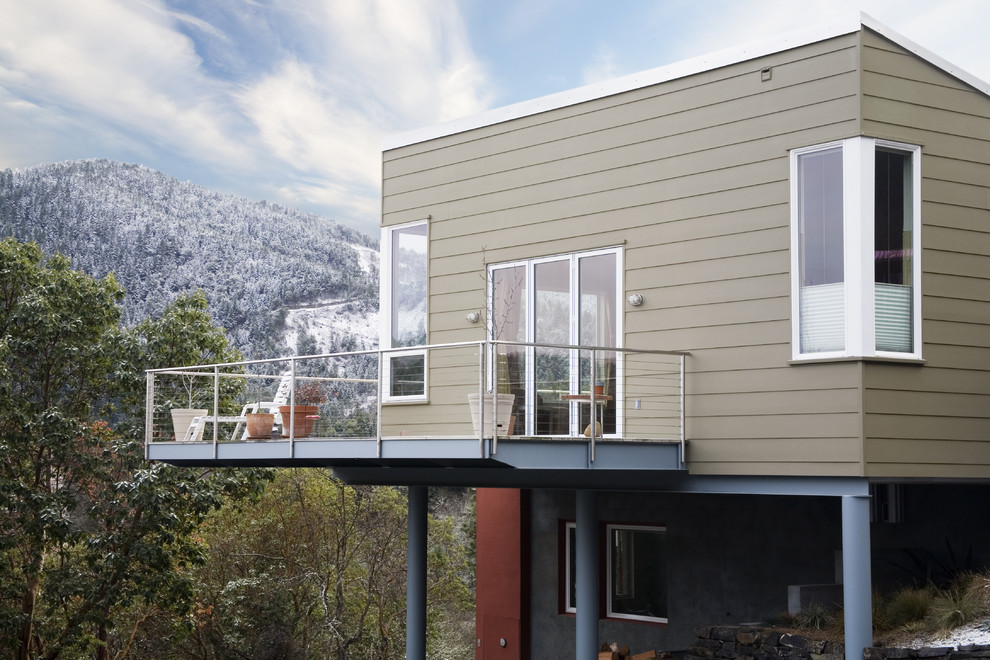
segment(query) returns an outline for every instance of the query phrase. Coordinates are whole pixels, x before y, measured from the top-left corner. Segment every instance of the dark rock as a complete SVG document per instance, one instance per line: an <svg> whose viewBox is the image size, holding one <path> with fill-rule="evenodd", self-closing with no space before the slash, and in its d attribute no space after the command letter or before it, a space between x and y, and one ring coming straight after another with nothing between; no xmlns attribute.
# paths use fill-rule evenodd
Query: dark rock
<svg viewBox="0 0 990 660"><path fill-rule="evenodd" d="M736 641L740 644L752 646L759 640L760 636L756 630L750 629L740 629L736 635Z"/></svg>
<svg viewBox="0 0 990 660"><path fill-rule="evenodd" d="M779 645L803 651L808 648L809 640L805 637L799 635L783 634L779 641Z"/></svg>
<svg viewBox="0 0 990 660"><path fill-rule="evenodd" d="M953 647L927 647L925 648L921 648L914 651L914 656L920 658L929 658L946 657L955 650Z"/></svg>

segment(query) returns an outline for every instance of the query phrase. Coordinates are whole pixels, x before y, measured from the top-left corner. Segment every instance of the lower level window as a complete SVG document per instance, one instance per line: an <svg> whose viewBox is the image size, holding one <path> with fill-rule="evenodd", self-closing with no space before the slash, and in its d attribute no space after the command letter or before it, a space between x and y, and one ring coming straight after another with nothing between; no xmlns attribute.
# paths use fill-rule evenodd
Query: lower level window
<svg viewBox="0 0 990 660"><path fill-rule="evenodd" d="M659 622L667 622L667 554L665 528L650 526L630 526L608 525L608 608L607 613L609 617Z"/></svg>
<svg viewBox="0 0 990 660"><path fill-rule="evenodd" d="M601 586L607 594L606 617L662 623L667 622L667 573L668 557L665 527L659 526L610 524L605 527L608 538L606 553L599 571L603 579ZM572 521L565 524L564 562L564 611L576 613L576 525Z"/></svg>

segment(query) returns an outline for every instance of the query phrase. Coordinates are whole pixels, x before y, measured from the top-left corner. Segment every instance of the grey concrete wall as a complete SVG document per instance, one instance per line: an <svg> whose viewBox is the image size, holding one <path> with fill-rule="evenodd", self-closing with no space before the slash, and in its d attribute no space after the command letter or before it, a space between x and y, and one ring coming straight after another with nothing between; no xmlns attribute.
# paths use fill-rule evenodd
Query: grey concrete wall
<svg viewBox="0 0 990 660"><path fill-rule="evenodd" d="M599 623L599 640L628 645L634 653L648 649L683 650L693 643L695 627L756 621L787 611L787 585L832 582L835 577L835 552L841 548L841 522L840 501L832 498L628 493L601 493L599 505L600 522L666 525L670 557L669 576L668 625L602 619ZM531 605L533 621L531 658L573 658L575 617L559 613L558 568L558 521L575 519L573 491L534 491L532 499L532 576Z"/></svg>
<svg viewBox="0 0 990 660"><path fill-rule="evenodd" d="M875 523L871 530L874 586L884 590L913 583L924 583L927 579L942 584L952 579L954 573L963 570L983 570L990 567L990 484L903 484L902 488L903 504L903 521L894 523Z"/></svg>

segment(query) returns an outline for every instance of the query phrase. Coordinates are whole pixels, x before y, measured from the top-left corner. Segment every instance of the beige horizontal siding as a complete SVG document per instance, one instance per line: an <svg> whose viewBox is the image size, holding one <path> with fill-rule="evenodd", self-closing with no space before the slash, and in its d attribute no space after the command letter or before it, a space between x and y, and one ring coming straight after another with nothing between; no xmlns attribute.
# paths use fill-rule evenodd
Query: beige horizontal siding
<svg viewBox="0 0 990 660"><path fill-rule="evenodd" d="M667 115L687 112L794 86L807 90L809 84L856 70L855 38L851 36L810 45L796 51L782 53L623 93L530 116L385 152L385 179L392 180L408 174L446 165L477 162L482 159L557 140L566 140L596 129L607 129ZM760 83L760 68L769 65L775 66L773 81ZM444 177L440 184L460 177ZM656 109L657 99L662 101L661 110ZM509 158L509 168L516 166Z"/></svg>
<svg viewBox="0 0 990 660"><path fill-rule="evenodd" d="M862 468L860 369L856 364L790 365L789 149L858 134L859 113L857 39L851 35L675 81L390 151L384 155L384 224L416 217L431 217L430 342L478 339L483 330L466 322L463 314L485 306L484 265L611 246L623 247L625 290L646 296L642 308L624 307L624 346L688 351L688 457L693 471L701 473L780 474L861 474ZM386 415L401 414L403 430L428 429L433 434L464 431L459 389L471 379L454 368L441 369L431 361L430 405L386 408ZM631 437L660 437L671 432L668 400L649 410L627 410L625 434ZM773 65L773 80L761 82L759 70ZM629 381L627 408L638 383Z"/></svg>
<svg viewBox="0 0 990 660"><path fill-rule="evenodd" d="M863 114L864 133L922 145L922 160L922 269L924 366L870 363L866 367L864 383L864 454L869 476L888 477L985 477L990 475L990 210L990 98L874 34L864 34Z"/></svg>
<svg viewBox="0 0 990 660"><path fill-rule="evenodd" d="M752 452L755 448L762 454L773 456L774 463L823 462L835 464L845 463L847 456L854 454L858 451L859 441L857 437L840 438L830 437L811 437L775 439L764 439L748 442L742 442L737 439L706 439L702 441L691 441L688 450L689 458L693 461L718 463L730 461L740 463L752 462Z"/></svg>

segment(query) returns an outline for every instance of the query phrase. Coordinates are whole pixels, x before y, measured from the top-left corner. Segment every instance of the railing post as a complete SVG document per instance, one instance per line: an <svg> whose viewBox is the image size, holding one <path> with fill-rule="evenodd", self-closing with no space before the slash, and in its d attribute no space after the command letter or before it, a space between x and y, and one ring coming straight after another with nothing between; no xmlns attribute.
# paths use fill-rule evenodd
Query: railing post
<svg viewBox="0 0 990 660"><path fill-rule="evenodd" d="M152 372L146 372L146 395L145 436L145 460L149 460L150 456L150 445L153 439L154 423L155 374Z"/></svg>
<svg viewBox="0 0 990 660"><path fill-rule="evenodd" d="M679 357L680 373L680 409L679 413L680 449L680 463L682 467L686 459L685 453L686 433L685 411L686 397L686 356L682 353Z"/></svg>
<svg viewBox="0 0 990 660"><path fill-rule="evenodd" d="M484 441L485 401L485 366L488 353L492 345L487 341L479 345L479 385L478 389L479 427L479 458L484 458ZM493 443L493 454L497 453L497 445Z"/></svg>
<svg viewBox="0 0 990 660"><path fill-rule="evenodd" d="M220 426L217 422L217 419L220 415L220 367L214 364L213 371L213 459L216 460L218 453L217 441L219 437ZM206 419L210 419L208 414L202 423L206 424Z"/></svg>
<svg viewBox="0 0 990 660"><path fill-rule="evenodd" d="M295 406L295 392L296 370L296 361L294 357L290 359L290 373L291 377L290 384L289 402L290 406L289 423L289 459L294 458L294 421L296 413ZM285 421L283 418L283 425Z"/></svg>
<svg viewBox="0 0 990 660"><path fill-rule="evenodd" d="M597 405L595 386L596 378L596 353L595 349L591 349L590 378L590 403L589 407L590 425L590 459L593 464L596 457ZM580 374L579 376L579 386L580 384Z"/></svg>
<svg viewBox="0 0 990 660"><path fill-rule="evenodd" d="M377 353L378 368L377 373L377 390L378 394L377 403L377 422L376 426L377 434L377 442L376 454L379 459L382 457L382 438L383 386L383 376L384 354L380 349Z"/></svg>

